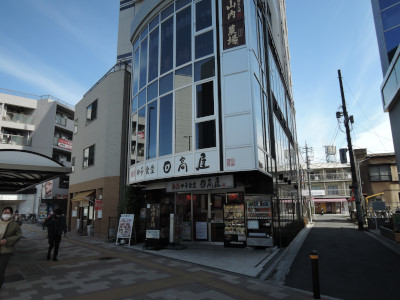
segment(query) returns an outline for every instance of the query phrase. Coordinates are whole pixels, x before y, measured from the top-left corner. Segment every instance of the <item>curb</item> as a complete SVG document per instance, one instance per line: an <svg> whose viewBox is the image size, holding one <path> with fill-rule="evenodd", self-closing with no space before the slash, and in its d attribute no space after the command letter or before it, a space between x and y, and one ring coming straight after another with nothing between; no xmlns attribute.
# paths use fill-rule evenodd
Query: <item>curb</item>
<svg viewBox="0 0 400 300"><path fill-rule="evenodd" d="M315 223L312 223L303 228L291 242L288 247L282 249L278 249L273 256L265 266L265 270L260 273L258 277L259 279L273 282L279 285L283 285L285 277L289 272L292 264L305 239L310 231L313 227ZM276 257L276 259L272 259Z"/></svg>

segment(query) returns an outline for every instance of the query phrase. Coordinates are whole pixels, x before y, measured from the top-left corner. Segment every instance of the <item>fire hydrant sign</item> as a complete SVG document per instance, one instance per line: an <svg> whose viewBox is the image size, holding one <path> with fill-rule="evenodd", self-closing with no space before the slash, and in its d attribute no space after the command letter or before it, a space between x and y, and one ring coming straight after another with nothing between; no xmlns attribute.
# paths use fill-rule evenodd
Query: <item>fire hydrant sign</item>
<svg viewBox="0 0 400 300"><path fill-rule="evenodd" d="M119 240L120 239L127 239L129 240L128 245L130 245L130 240L131 238L134 221L134 214L121 214L118 227L116 243L118 246Z"/></svg>

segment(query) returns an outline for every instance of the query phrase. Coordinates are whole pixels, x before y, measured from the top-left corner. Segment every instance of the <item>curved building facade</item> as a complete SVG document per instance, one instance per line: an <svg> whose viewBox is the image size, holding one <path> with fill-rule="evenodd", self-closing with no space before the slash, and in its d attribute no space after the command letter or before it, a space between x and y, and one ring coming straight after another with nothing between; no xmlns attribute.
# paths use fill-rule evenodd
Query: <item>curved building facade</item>
<svg viewBox="0 0 400 300"><path fill-rule="evenodd" d="M292 96L289 55L284 1L203 0L199 1L180 0L176 1L135 1L135 13L131 27L132 56L131 147L129 173L129 184L144 191L142 217L146 216L146 239L156 241L199 241L223 244L227 246L273 246L274 230L301 216L301 202L297 188L299 184L294 104ZM170 230L171 222L178 228L175 232ZM291 204L282 206L282 201Z"/></svg>

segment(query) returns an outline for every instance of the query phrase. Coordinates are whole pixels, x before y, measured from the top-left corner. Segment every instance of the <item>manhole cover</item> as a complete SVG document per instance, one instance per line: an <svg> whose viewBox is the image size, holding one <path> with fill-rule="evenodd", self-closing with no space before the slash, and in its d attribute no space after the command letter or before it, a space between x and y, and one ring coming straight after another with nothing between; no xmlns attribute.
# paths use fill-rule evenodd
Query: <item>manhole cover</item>
<svg viewBox="0 0 400 300"><path fill-rule="evenodd" d="M115 258L113 257L98 257L100 258L96 258L96 260L111 260Z"/></svg>

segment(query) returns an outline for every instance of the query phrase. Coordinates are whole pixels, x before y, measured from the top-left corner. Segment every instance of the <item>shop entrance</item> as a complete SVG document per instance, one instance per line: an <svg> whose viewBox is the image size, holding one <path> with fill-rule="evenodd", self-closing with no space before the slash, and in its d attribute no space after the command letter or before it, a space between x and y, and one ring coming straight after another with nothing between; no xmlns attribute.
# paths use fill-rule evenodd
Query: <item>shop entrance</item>
<svg viewBox="0 0 400 300"><path fill-rule="evenodd" d="M224 240L223 206L227 194L204 194L189 193L187 194L176 194L176 213L179 220L182 241L196 241L223 242Z"/></svg>

